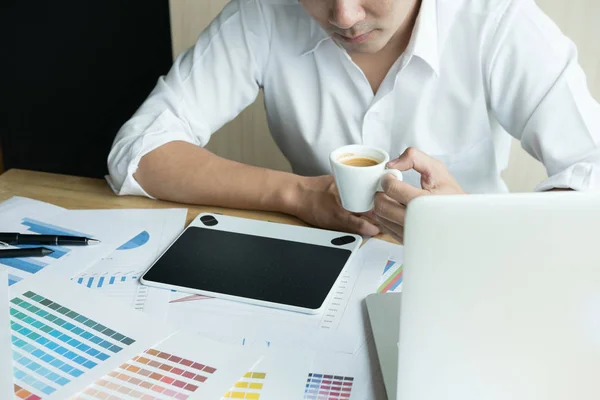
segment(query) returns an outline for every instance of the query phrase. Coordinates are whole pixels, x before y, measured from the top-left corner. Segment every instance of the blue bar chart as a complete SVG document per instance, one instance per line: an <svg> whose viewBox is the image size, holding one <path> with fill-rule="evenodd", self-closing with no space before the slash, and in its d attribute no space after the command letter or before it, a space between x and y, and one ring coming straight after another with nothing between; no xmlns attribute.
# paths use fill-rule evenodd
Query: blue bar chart
<svg viewBox="0 0 600 400"><path fill-rule="evenodd" d="M65 247L57 246L43 246L53 250L53 253L43 258L4 258L0 259L0 264L9 267L9 276L8 285L10 286L26 278L27 276L35 274L42 270L54 261L59 259L69 253L70 249ZM30 218L23 218L21 221L22 228L22 233L32 234L70 235L91 237L90 235L61 227ZM20 248L39 247L39 245L19 245Z"/></svg>
<svg viewBox="0 0 600 400"><path fill-rule="evenodd" d="M126 272L85 273L72 278L75 283L90 289L100 291L106 296L116 299L130 306L139 311L144 311L149 294L149 288L140 284L138 280L140 276L138 272L130 271Z"/></svg>
<svg viewBox="0 0 600 400"><path fill-rule="evenodd" d="M112 285L117 285L122 283L135 282L138 278L137 274L124 274L116 273L118 274L107 275L94 275L88 276L84 275L74 278L77 284L83 285L89 288L105 288Z"/></svg>

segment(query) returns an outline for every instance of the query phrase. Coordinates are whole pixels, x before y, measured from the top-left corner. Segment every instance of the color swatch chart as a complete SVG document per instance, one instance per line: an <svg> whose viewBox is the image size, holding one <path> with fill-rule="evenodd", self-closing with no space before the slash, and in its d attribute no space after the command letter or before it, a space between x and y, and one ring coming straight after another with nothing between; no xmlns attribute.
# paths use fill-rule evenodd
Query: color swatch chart
<svg viewBox="0 0 600 400"><path fill-rule="evenodd" d="M267 374L263 372L249 372L244 375L242 379L235 384L233 388L224 395L222 399L260 399L260 395L264 385Z"/></svg>
<svg viewBox="0 0 600 400"><path fill-rule="evenodd" d="M35 274L43 269L54 260L59 259L70 251L67 247L53 246L43 246L53 250L53 253L45 257L39 259L33 258L4 258L0 259L0 263L11 268L9 272L9 286L10 286L20 281L29 275ZM90 235L84 233L78 232L29 218L23 218L21 224L27 228L27 233L82 236L91 237ZM36 245L19 245L18 247L24 248L29 247L39 247Z"/></svg>
<svg viewBox="0 0 600 400"><path fill-rule="evenodd" d="M307 379L304 400L315 400L346 399L350 398L353 384L354 378L334 375L319 374L313 373L309 373Z"/></svg>
<svg viewBox="0 0 600 400"><path fill-rule="evenodd" d="M19 398L30 400L49 395L83 375L88 371L132 344L136 341L122 334L32 291L28 291L20 296L13 298L10 302L10 321L12 334L13 366L15 385L15 395Z"/></svg>
<svg viewBox="0 0 600 400"><path fill-rule="evenodd" d="M93 384L77 395L74 399L141 399L145 400L158 399L175 399L182 400L186 399L215 372L216 368L198 363L178 356L154 349L148 349L141 355L135 357Z"/></svg>
<svg viewBox="0 0 600 400"><path fill-rule="evenodd" d="M383 272L381 283L377 290L378 293L399 292L401 291L401 285L403 281L403 265L399 263L392 259L389 259L387 262Z"/></svg>

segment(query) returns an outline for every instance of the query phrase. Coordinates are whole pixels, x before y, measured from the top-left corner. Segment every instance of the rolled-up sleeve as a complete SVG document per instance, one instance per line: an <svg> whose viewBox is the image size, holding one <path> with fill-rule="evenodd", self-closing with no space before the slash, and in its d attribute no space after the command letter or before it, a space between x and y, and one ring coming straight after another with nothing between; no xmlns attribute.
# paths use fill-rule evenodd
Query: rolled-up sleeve
<svg viewBox="0 0 600 400"><path fill-rule="evenodd" d="M263 74L268 60L270 36L268 19L260 0L232 0L201 34L193 47L179 55L167 75L159 78L156 86L138 110L121 128L117 134L108 157L108 167L111 186L117 194L149 196L133 177L143 156L168 142L182 141L205 147L213 133L226 123L234 118L245 108L255 100L263 81Z"/></svg>
<svg viewBox="0 0 600 400"><path fill-rule="evenodd" d="M600 105L592 96L587 86L586 77L579 63L576 47L538 7L533 0L511 1L507 8L500 13L498 26L493 35L486 65L489 91L488 95L490 108L505 130L521 141L522 147L532 156L543 163L548 173L548 179L537 185L536 190L543 191L555 188L566 188L583 191L600 190Z"/></svg>

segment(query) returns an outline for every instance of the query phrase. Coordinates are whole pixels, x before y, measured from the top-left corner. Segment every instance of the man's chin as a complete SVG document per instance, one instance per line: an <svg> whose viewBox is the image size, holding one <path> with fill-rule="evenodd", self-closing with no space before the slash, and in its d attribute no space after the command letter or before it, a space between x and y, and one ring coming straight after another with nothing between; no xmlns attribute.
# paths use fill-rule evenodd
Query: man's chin
<svg viewBox="0 0 600 400"><path fill-rule="evenodd" d="M357 44L349 44L345 42L338 42L348 53L371 54L379 53L378 52L383 49L384 45L382 45L376 41L371 41L363 43Z"/></svg>

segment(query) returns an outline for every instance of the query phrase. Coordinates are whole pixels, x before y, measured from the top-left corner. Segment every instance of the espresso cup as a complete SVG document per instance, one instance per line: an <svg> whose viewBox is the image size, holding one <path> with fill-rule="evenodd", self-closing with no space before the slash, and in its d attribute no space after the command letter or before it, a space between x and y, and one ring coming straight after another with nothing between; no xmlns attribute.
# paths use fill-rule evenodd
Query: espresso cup
<svg viewBox="0 0 600 400"><path fill-rule="evenodd" d="M391 169L386 169L386 165L390 160L389 154L383 150L375 147L360 145L347 145L334 150L330 155L330 161L343 208L351 212L358 213L368 212L373 208L376 191L382 191L381 180L386 174L392 174L397 180L402 180L402 174L399 170Z"/></svg>

